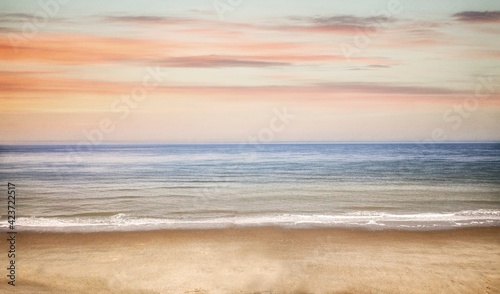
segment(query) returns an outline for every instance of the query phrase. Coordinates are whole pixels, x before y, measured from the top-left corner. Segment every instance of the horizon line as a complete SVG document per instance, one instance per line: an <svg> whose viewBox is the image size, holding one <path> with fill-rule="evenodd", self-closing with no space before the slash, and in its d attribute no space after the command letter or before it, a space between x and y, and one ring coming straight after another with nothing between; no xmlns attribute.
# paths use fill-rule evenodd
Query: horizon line
<svg viewBox="0 0 500 294"><path fill-rule="evenodd" d="M99 146L122 145L292 145L345 145L349 144L353 145L360 144L358 145L381 144L499 144L500 141L288 141L266 142L137 142L117 141L94 144L88 141L71 142L31 141L25 142L0 142L0 146L29 146L54 145L52 146L61 145L79 145L83 143L87 146L99 147Z"/></svg>

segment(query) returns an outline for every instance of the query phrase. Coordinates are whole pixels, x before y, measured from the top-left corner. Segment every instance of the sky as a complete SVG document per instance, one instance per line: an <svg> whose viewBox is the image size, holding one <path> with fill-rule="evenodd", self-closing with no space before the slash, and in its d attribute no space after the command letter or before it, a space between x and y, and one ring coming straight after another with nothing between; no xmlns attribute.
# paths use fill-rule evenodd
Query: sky
<svg viewBox="0 0 500 294"><path fill-rule="evenodd" d="M413 1L401 0L345 1L317 0L193 0L189 1L147 0L142 1L48 0L35 1L5 0L0 2L0 143L59 143L98 144L118 142L158 143L281 142L401 142L500 141L500 1L470 0Z"/></svg>

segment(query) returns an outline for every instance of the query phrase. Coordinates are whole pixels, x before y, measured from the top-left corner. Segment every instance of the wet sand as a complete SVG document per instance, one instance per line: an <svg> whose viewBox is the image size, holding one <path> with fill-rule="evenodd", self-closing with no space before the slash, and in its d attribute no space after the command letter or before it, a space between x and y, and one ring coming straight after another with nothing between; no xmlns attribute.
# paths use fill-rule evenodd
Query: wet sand
<svg viewBox="0 0 500 294"><path fill-rule="evenodd" d="M0 293L500 293L500 227L438 231L378 231L335 229L305 229L249 228L206 230L173 230L130 232L86 233L18 233L17 252L16 286L7 286L7 257L5 253L0 260L2 267ZM5 240L2 247L7 253L7 245Z"/></svg>

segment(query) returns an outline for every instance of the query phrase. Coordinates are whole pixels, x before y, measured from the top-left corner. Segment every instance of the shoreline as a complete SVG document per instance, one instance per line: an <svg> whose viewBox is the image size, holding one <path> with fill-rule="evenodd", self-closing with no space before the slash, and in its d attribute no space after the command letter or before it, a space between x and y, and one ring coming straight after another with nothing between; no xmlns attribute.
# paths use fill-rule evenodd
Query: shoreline
<svg viewBox="0 0 500 294"><path fill-rule="evenodd" d="M457 231L498 229L500 231L500 224L490 225L473 225L458 227L443 226L437 227L389 227L375 226L371 227L365 226L348 226L316 225L286 225L269 225L234 225L210 227L211 226L197 227L149 227L121 228L117 227L99 228L88 228L76 227L61 227L56 229L52 228L37 228L31 227L27 229L17 226L17 233L25 235L34 234L80 234L137 233L147 233L176 232L209 231L253 230L270 229L289 231L306 231L310 230L343 231L368 232L438 232ZM0 233L8 233L7 228L1 228Z"/></svg>
<svg viewBox="0 0 500 294"><path fill-rule="evenodd" d="M332 225L324 224L320 225L314 224L299 224L291 225L273 224L251 225L229 224L217 226L143 226L93 226L86 227L82 226L52 227L29 227L17 225L16 229L19 234L81 234L104 233L120 233L178 231L206 231L243 230L274 229L279 230L328 230L351 231L384 232L425 232L448 231L465 230L488 229L500 228L500 223L492 223L490 224L477 224L458 226L406 226L356 225ZM0 227L0 233L6 233L9 231L7 227Z"/></svg>
<svg viewBox="0 0 500 294"><path fill-rule="evenodd" d="M500 227L466 228L426 231L346 229L336 228L307 228L252 227L248 228L159 230L151 231L66 233L42 232L18 232L18 279L15 293L383 293L500 293ZM0 290L10 290L2 273Z"/></svg>

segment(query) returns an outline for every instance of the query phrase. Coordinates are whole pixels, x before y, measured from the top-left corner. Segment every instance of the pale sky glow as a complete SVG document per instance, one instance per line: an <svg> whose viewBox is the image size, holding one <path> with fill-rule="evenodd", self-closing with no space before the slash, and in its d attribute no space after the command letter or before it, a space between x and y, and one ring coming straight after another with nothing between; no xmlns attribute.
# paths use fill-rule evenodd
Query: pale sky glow
<svg viewBox="0 0 500 294"><path fill-rule="evenodd" d="M290 141L499 141L500 134L500 1L356 1L298 0L278 1L242 0L231 8L226 0L208 1L103 1L51 0L39 1L50 5L40 6L37 1L17 1L0 1L0 141L5 143L26 142L87 142L91 133L99 143L130 142L200 143L205 142L245 142L269 129L277 112L285 110L294 117L284 127L273 131L271 142ZM100 125L104 120L112 126L105 132ZM227 9L218 13L214 6Z"/></svg>

